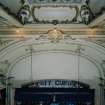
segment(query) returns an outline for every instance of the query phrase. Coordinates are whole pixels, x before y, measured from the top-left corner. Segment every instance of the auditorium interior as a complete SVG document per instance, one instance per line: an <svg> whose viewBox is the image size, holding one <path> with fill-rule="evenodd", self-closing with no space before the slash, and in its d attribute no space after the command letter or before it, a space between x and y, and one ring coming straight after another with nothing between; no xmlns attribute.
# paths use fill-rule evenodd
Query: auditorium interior
<svg viewBox="0 0 105 105"><path fill-rule="evenodd" d="M105 105L105 0L0 0L0 105Z"/></svg>

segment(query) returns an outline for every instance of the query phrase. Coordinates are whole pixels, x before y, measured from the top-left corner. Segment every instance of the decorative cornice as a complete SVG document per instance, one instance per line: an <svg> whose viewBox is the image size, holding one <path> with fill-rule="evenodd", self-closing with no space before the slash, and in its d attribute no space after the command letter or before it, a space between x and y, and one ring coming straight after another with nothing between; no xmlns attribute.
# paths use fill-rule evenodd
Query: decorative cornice
<svg viewBox="0 0 105 105"><path fill-rule="evenodd" d="M63 30L63 31L59 29L56 29L59 31L57 32L62 34L61 37L60 36L57 40L55 37L53 38L49 32L53 32L50 30L51 31L47 30L42 31L38 32L40 31L34 29L28 30L27 29L17 34L20 34L20 36L17 35L15 30L7 30L7 31L5 30L0 32L1 33L3 33L0 36L0 44L1 48L6 46L13 42L13 41L20 40L20 41L23 40L23 41L28 38L31 38L37 42L40 42L42 40L51 40L52 43L52 39L54 43L55 42L59 42L59 40L64 40L64 41L69 39L73 40L78 39L89 40L93 42L101 42L101 41L104 42L105 42L105 31L103 30L95 30L95 32L91 30L86 29L84 30L80 29L82 30L78 29L78 30L73 29L75 30L70 29L72 30L68 29L70 30ZM101 44L102 45L104 43L101 43ZM50 39L49 37L50 35ZM55 40L53 40L54 38Z"/></svg>
<svg viewBox="0 0 105 105"><path fill-rule="evenodd" d="M0 36L5 37L5 36L9 37L13 36L11 37L18 37L17 34L16 30L20 30L19 31L18 35L19 33L20 35L26 37L24 36L28 36L35 35L33 36L43 34L47 34L48 30L51 30L57 28L55 29L61 30L64 34L73 35L85 35L83 36L90 35L96 35L94 36L100 35L105 35L105 30L104 29L100 29L96 28L95 29L85 28L84 29L78 28L77 29L68 27L62 27L64 26L60 27L52 27L54 28L50 27L46 27L44 24L44 27L38 27L28 28L30 27L24 28L6 28L2 29L1 27L0 32ZM100 37L102 36L98 36Z"/></svg>

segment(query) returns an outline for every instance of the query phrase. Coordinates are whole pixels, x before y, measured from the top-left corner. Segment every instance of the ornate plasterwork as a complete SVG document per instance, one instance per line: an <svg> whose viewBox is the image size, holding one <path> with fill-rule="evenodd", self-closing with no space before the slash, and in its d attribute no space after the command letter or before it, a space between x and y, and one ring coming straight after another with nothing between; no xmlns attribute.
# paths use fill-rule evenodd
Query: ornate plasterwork
<svg viewBox="0 0 105 105"><path fill-rule="evenodd" d="M9 43L13 41L13 39L3 38L5 39L0 38L0 47L4 47L9 44Z"/></svg>
<svg viewBox="0 0 105 105"><path fill-rule="evenodd" d="M14 53L15 49L17 49L20 46L21 49L21 46L22 46L21 44L25 45L25 48L27 48L27 45L35 45L36 47L34 47L35 48L35 52L37 52L37 51L42 51L42 50L46 51L47 50L48 50L47 47L45 47L45 49L43 49L43 47L44 45L50 44L51 46L49 46L49 49L50 49L50 47L52 48L54 48L53 50L56 51L56 49L58 50L60 50L59 48L59 46L61 44L62 48L64 48L64 50L66 50L64 46L62 46L63 45L65 44L65 45L69 45L70 46L70 45L76 45L72 43L75 43L76 41L75 40L68 40L68 41L65 41L65 42L61 41L60 43L56 44L56 46L55 47L57 47L57 48L52 47L53 43L51 43L50 41L48 42L49 41L40 36L40 39L39 40L33 40L33 39L30 39L29 41L26 41L27 43L25 43L24 41L22 41L23 42L17 45L17 46L12 45L14 47L14 49L12 49L12 51L11 50L9 47L5 49L10 50L11 52L13 51ZM22 53L24 51L25 51L23 47L22 52L20 54L24 54ZM11 55L12 57L14 57L14 58L18 56L15 55L15 56ZM74 49L75 47L69 47ZM89 45L91 47L93 48L93 46ZM88 43L85 42L88 45ZM81 42L80 44L82 44ZM41 45L42 47L40 47ZM42 48L42 50L40 48ZM6 56L5 54L4 56ZM78 45L79 43L77 44ZM58 45L58 48L57 45ZM9 53L6 53L9 54ZM29 42L29 41L31 41ZM4 57L3 58L4 59ZM78 41L78 40L77 40ZM87 41L88 42L88 41ZM46 43L47 42L47 43ZM39 47L38 46L39 46ZM62 49L61 49L62 50ZM68 49L69 50L69 49ZM18 52L17 52L18 53ZM9 56L8 56L9 57ZM10 57L11 58L11 57ZM11 60L11 59L10 60Z"/></svg>
<svg viewBox="0 0 105 105"><path fill-rule="evenodd" d="M11 25L19 27L20 26L24 26L22 24L33 24L35 25L36 24L56 24L54 25L59 24L76 24L80 23L89 24L89 28L90 27L105 27L105 23L104 25L103 22L102 22L98 24L94 24L92 20L98 17L99 16L104 13L105 9L103 6L99 13L95 14L95 13L93 14L89 6L90 4L89 5L89 0L21 0L21 2L19 2L21 6L17 14L16 14L12 12L11 11L9 7L5 7L7 6L0 3L0 9L2 8L5 12L6 13L8 14L5 16L5 14L1 15L0 16L4 16L5 17L7 16L7 18L6 18L4 18L8 20L4 26L8 26L8 25L10 26ZM63 7L73 7L75 9L76 13L76 14L73 19L66 19L62 21L59 21L59 19L57 19L50 21L45 19L41 20L35 16L37 15L34 14L34 10L42 7L52 7L56 8ZM92 22L91 26L89 23L92 21ZM1 25L2 27L4 23L2 23ZM8 19L8 17L9 16L10 19ZM1 21L5 22L4 20ZM17 21L20 20L20 21L21 22ZM21 24L19 24L21 23L19 22L23 23ZM70 9L71 11L71 8Z"/></svg>
<svg viewBox="0 0 105 105"><path fill-rule="evenodd" d="M64 24L77 23L77 19L79 16L79 10L78 6L74 6L64 7L59 7L61 6L57 7L59 6L53 7L41 7L38 9L39 8L34 6L32 10L32 15L35 22L36 23L40 23L49 24L50 23L55 25L58 24ZM60 15L62 12L62 15L57 17L58 16L53 16L54 15L50 16L48 13L47 17L46 15L48 12L49 10L49 13L54 12L57 12L55 13ZM43 12L43 15L45 16L42 16L40 13L39 18L36 16L38 12ZM64 15L64 13L63 14L62 9L64 11L64 9L67 13L66 14L68 13L68 16ZM40 17L44 17L45 18L40 19ZM47 11L42 11L45 9ZM55 11L59 10L58 11L58 12ZM57 18L55 19L54 17L55 17ZM60 19L63 18L64 17L64 19Z"/></svg>
<svg viewBox="0 0 105 105"><path fill-rule="evenodd" d="M23 46L25 47L21 49L23 50L20 51L23 51L19 53L22 54L24 54L24 52L26 53L28 52L25 52L26 47L27 49L28 44L29 46L33 44L33 45L38 46L36 47L33 48L35 48L35 52L39 51L37 50L41 51L42 50L39 48L43 48L44 45L50 44L52 48L53 43L54 45L55 43L50 39L48 39L48 34L46 33L47 34L33 35L32 39L30 35L28 36L30 37L26 42L24 37L23 40L20 38L20 42L19 43L16 39L14 44L11 44L11 46L6 47L4 50L1 50L0 55L1 56L5 56L3 57L2 57L1 61L2 61L0 65L1 69L2 67L1 72L2 70L6 70L7 69L3 69L3 64L6 68L8 66L6 66L4 61L6 60L4 59L9 59L9 61L10 63L12 59L10 58L14 58L17 57L18 59L18 55L12 55L6 51L9 50L11 53L13 51L14 53L15 49L17 49L20 45L20 49L22 45ZM73 40L71 35L68 35L63 33L64 35L64 39L63 40L59 40L59 44L58 41L55 40L54 42L56 42L56 47L58 44L58 47L53 49L55 50L53 51L56 51L57 48L59 51L59 45L61 44L62 45L66 44L64 45L71 45L71 42L73 42L73 43L77 41L79 41L79 39L77 39ZM4 57L6 56L7 53L7 55L10 54L11 56L12 57L8 56L9 58ZM47 50L47 47L45 47L46 49L41 49L44 50L46 51ZM12 45L14 47L14 49L11 49ZM88 41L86 42L93 41L91 39ZM65 47L63 46L61 47L64 48L65 51ZM74 49L76 47L70 47ZM90 47L94 47L92 46L90 45ZM39 47L38 47L39 46L41 46L43 47ZM83 42L79 43L82 44L82 43ZM17 50L16 52L18 53ZM98 60L97 57L96 59ZM80 40L82 40L81 38ZM84 40L86 40L85 38ZM50 49L50 46L49 47Z"/></svg>
<svg viewBox="0 0 105 105"><path fill-rule="evenodd" d="M92 30L69 30L65 31L58 28L54 28L47 30L38 32L34 29L28 30L22 30L24 31L19 33L21 34L19 36L17 35L13 36L15 35L12 34L17 33L12 30L10 31L11 30L5 31L7 30L2 31L2 35L0 35L0 49L7 46L15 41L20 41L24 40L22 41L32 38L34 41L39 42L43 41L56 42L63 41L71 39L71 40L80 39L87 40L97 43L102 46L105 46L105 31L103 30L104 31L100 30L95 30L95 32Z"/></svg>
<svg viewBox="0 0 105 105"><path fill-rule="evenodd" d="M20 20L22 23L23 24L31 23L38 24L50 24L48 23L56 25L57 24L65 24L76 23L80 23L89 24L92 19L92 13L88 5L88 0L80 0L78 3L76 0L74 4L74 0L49 0L45 1L47 0L37 0L35 4L33 3L34 1L31 2L30 0L22 0L22 6L18 13L18 16ZM64 20L54 19L53 19L50 21L44 18L45 19L41 20L38 18L36 18L36 14L35 10L39 8L44 8L42 7L49 8L49 7L56 8L61 8L59 7L67 8L67 7L71 9L69 10L75 9L76 13L73 18L74 19L69 19L69 18ZM72 12L68 13L71 14L71 13ZM49 16L51 15L49 14L48 14ZM42 11L45 12L47 11ZM64 2L66 3L63 3ZM62 3L64 4L61 4Z"/></svg>

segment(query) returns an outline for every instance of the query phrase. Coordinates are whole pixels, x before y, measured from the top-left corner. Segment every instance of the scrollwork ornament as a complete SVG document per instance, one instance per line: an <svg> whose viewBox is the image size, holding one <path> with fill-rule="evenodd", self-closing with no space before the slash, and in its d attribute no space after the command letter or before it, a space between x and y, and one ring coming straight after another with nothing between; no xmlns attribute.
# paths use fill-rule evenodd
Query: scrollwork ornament
<svg viewBox="0 0 105 105"><path fill-rule="evenodd" d="M79 15L79 8L77 6L73 6L69 8L75 8L76 12L76 14L72 20L72 22L76 22Z"/></svg>
<svg viewBox="0 0 105 105"><path fill-rule="evenodd" d="M20 20L22 23L23 24L27 23L27 20L28 22L31 16L31 6L28 1L29 0L22 0L22 2L23 4L18 13L18 16Z"/></svg>
<svg viewBox="0 0 105 105"><path fill-rule="evenodd" d="M92 11L91 10L88 5L89 1L90 0L83 0L83 5L82 5L80 10L80 14L82 21L84 24L88 24L92 21L93 17Z"/></svg>
<svg viewBox="0 0 105 105"><path fill-rule="evenodd" d="M78 6L74 5L75 6L69 6L70 10L74 9L75 10L75 14L70 20L69 18L64 20L54 19L56 20L51 19L53 20L43 20L45 19L41 20L37 17L36 18L35 10L38 9L42 8L43 6L38 7L40 6L37 7L35 6L32 7L32 16L34 20L35 24L36 23L49 24L47 23L56 25L59 24L67 24L75 22L77 23L77 19L79 15L79 10ZM54 8L60 8L58 6ZM46 6L46 8L47 8L47 7Z"/></svg>

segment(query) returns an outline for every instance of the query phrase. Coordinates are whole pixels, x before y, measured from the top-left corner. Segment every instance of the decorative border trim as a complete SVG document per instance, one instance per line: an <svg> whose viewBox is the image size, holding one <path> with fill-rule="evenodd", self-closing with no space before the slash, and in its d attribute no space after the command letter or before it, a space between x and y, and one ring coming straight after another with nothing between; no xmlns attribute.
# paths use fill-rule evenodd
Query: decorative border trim
<svg viewBox="0 0 105 105"><path fill-rule="evenodd" d="M59 21L59 20L52 20L52 21L49 21L49 20L42 20L42 21L37 18L36 17L34 13L34 12L36 8L41 8L42 6L40 7L33 6L33 8L32 8L32 17L33 17L35 23L37 23L37 24L54 24L54 25L57 25L57 24L69 24L69 23L77 23L77 19L79 15L79 9L78 6L75 5L74 6L69 6L69 7L71 9L71 8L75 8L76 14L73 18L72 20L69 20L68 19L63 21ZM55 7L56 9L58 6ZM43 6L44 7L44 6ZM47 8L47 7L46 8Z"/></svg>

